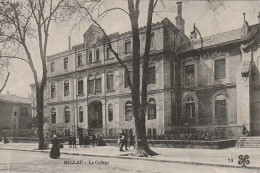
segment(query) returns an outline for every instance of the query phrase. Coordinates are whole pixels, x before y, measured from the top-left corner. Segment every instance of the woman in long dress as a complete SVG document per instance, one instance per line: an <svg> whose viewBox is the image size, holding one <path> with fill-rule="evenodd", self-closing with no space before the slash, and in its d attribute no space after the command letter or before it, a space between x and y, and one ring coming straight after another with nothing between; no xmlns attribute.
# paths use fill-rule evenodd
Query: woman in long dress
<svg viewBox="0 0 260 173"><path fill-rule="evenodd" d="M50 153L50 158L55 159L59 159L60 155L59 140L58 140L56 135L53 136L52 145L53 143Z"/></svg>

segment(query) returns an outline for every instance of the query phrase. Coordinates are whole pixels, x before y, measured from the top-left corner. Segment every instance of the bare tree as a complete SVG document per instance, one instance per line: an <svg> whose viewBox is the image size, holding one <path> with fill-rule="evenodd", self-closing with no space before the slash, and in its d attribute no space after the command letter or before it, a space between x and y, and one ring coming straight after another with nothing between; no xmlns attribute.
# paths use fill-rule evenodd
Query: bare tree
<svg viewBox="0 0 260 173"><path fill-rule="evenodd" d="M27 63L30 67L33 74L34 79L36 87L37 110L38 124L39 149L45 149L44 141L43 124L44 117L43 113L44 103L44 88L46 84L47 75L46 56L48 41L50 24L58 17L58 10L61 9L62 5L66 0L51 1L53 0L27 0L22 2L18 1L4 0L0 2L0 31L1 33L0 37L0 41L4 46L9 48L11 47L16 49L16 54L12 51L7 54L2 54L1 57L18 59L23 61ZM35 42L35 39L38 43L38 56L33 56L34 51L32 47ZM35 65L37 60L40 60L42 68L38 70ZM37 72L42 73L40 81ZM9 43L9 47L7 46Z"/></svg>

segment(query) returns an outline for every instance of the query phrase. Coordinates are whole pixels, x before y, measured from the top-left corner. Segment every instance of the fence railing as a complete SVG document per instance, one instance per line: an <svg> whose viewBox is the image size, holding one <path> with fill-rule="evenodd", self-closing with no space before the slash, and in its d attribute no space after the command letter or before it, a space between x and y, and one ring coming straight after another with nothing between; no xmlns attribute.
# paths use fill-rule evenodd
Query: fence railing
<svg viewBox="0 0 260 173"><path fill-rule="evenodd" d="M8 137L37 137L38 135L37 136L37 131L32 129L19 129L15 130L11 129L13 130L3 130L2 132L2 136L5 135Z"/></svg>

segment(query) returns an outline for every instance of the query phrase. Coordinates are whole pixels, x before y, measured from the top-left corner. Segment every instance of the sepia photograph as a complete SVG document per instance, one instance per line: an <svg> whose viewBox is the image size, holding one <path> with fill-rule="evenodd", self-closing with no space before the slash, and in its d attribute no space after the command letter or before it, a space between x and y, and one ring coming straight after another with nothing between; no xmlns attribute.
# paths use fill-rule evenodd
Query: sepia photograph
<svg viewBox="0 0 260 173"><path fill-rule="evenodd" d="M0 0L0 173L126 173L260 173L260 0Z"/></svg>

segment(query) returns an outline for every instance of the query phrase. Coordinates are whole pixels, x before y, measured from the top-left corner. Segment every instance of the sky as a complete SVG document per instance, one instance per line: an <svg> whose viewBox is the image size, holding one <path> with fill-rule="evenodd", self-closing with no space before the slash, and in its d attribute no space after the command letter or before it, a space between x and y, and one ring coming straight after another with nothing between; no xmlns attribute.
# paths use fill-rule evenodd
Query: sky
<svg viewBox="0 0 260 173"><path fill-rule="evenodd" d="M260 1L256 0L255 1L249 0L245 1L235 0L224 1L224 5L217 9L217 13L213 13L208 7L207 2L202 0L198 1L194 1L184 0L182 14L185 21L185 32L188 37L193 29L193 24L196 23L196 27L200 30L202 36L206 36L215 34L239 28L243 26L243 13L246 12L246 19L250 26L259 22L257 17L260 11ZM75 26L75 21L57 24L53 22L50 29L47 51L47 55L51 55L68 49L68 38L70 35L72 46L78 44L83 43L83 35L84 33L92 23L88 20L82 20L78 26ZM13 95L24 97L28 97L31 92L29 85L34 82L33 76L30 67L25 63L18 60L10 60L10 65L8 68L11 74L7 84L2 94L6 94L8 90ZM130 30L130 22L128 16L120 11L113 11L107 15L101 23L102 26L106 31L109 34L116 32L122 33ZM154 15L153 22L160 21L166 17L175 23L176 11L176 0L165 0L163 5L160 1L157 6L156 13ZM140 6L140 12L139 25L140 27L145 25L147 16L148 0L142 0ZM127 10L127 0L107 0L106 8L116 7L120 7ZM34 41L30 46L33 56L39 57L39 54L37 50L37 45ZM41 63L40 63L39 58L35 58L34 64L38 70L38 75L40 76Z"/></svg>

